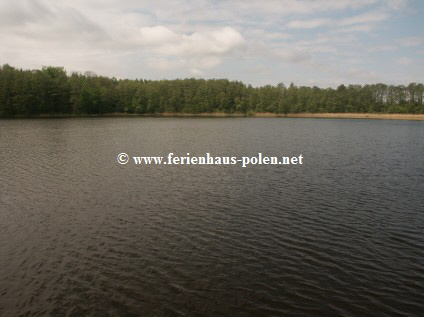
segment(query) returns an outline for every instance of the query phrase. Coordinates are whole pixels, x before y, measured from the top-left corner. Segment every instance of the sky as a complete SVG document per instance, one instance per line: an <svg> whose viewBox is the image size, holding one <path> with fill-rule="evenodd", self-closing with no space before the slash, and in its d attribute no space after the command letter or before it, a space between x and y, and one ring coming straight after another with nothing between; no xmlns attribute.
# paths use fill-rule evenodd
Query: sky
<svg viewBox="0 0 424 317"><path fill-rule="evenodd" d="M0 0L0 63L26 69L40 68L44 66L63 66L69 73L90 71L103 76L134 79L226 78L257 86L280 83L324 87L335 87L341 84L369 84L381 82L388 84L407 84L411 82L424 82L424 0L236 0L150 0Z"/></svg>

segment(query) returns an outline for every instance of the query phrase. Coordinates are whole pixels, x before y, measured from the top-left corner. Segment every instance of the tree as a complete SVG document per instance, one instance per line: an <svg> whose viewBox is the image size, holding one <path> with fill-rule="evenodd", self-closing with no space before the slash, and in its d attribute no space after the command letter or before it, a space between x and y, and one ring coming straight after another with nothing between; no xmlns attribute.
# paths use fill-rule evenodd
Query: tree
<svg viewBox="0 0 424 317"><path fill-rule="evenodd" d="M254 88L241 82L224 79L185 79L153 81L149 80L121 80L99 76L92 72L67 74L64 68L48 66L38 70L21 70L6 64L0 67L0 116L52 114L100 114L118 112L149 114L167 112L184 112L193 113L223 111L227 113L240 112L248 114L255 112L289 113L298 112L371 112L406 113L424 113L424 106L423 102L424 88L422 83L411 83L407 85L387 85L382 83L370 85L339 85L337 89L302 86L298 87L291 83L288 88L282 83Z"/></svg>

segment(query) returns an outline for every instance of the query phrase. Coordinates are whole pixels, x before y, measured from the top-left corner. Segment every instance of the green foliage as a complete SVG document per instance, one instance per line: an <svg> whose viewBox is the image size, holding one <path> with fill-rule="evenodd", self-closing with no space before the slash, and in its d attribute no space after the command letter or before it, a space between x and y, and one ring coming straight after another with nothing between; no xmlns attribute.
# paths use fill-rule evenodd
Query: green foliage
<svg viewBox="0 0 424 317"><path fill-rule="evenodd" d="M398 86L381 84L365 85L341 85L337 88L297 87L292 83L287 87L281 83L276 86L268 85L256 88L237 81L230 81L226 79L185 79L153 81L149 80L121 80L99 76L91 72L83 74L73 73L69 76L62 67L44 67L40 70L27 70L17 69L6 64L0 67L0 116L28 116L44 114L93 114L116 113L152 114L167 112L180 112L195 113L210 112L243 113L250 115L256 112L286 113L311 112L362 112L397 113L424 113L423 95L424 87L422 83L412 83L407 86Z"/></svg>

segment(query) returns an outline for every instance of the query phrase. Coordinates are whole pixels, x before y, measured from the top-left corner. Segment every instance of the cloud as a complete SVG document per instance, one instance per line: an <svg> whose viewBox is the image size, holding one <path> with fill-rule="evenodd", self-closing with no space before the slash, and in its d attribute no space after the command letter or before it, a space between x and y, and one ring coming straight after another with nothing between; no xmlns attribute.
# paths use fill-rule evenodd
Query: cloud
<svg viewBox="0 0 424 317"><path fill-rule="evenodd" d="M68 46L72 43L76 42L80 44L85 41L90 41L91 44L98 44L99 41L108 42L109 38L105 30L98 24L90 19L79 10L65 5L58 5L39 0L24 0L0 4L0 33L3 37L12 39L8 44L12 46L15 43L22 45L26 40L30 47L35 41L38 46L43 46L50 49L56 46Z"/></svg>
<svg viewBox="0 0 424 317"><path fill-rule="evenodd" d="M413 64L413 60L410 58L406 57L402 57L396 60L397 63L404 66L408 66Z"/></svg>
<svg viewBox="0 0 424 317"><path fill-rule="evenodd" d="M399 10L403 8L407 5L408 1L409 0L387 0L385 1L387 5L390 9Z"/></svg>
<svg viewBox="0 0 424 317"><path fill-rule="evenodd" d="M226 27L214 30L203 32L195 32L191 34L180 34L169 29L163 26L155 26L153 27L144 27L140 29L139 37L134 39L141 50L153 52L158 57L157 64L157 68L162 69L180 67L188 67L195 69L213 68L221 63L224 57L244 47L245 41L242 35L231 27ZM166 61L167 57L178 58L179 62L171 61ZM156 67L154 63L150 60L149 67Z"/></svg>
<svg viewBox="0 0 424 317"><path fill-rule="evenodd" d="M392 44L382 44L384 45L380 45L374 46L370 48L369 49L370 52L377 52L392 51L398 49L399 47Z"/></svg>
<svg viewBox="0 0 424 317"><path fill-rule="evenodd" d="M424 39L412 25L420 25L420 4L405 0L263 0L259 1L183 0L103 0L99 6L99 1L74 0L20 0L16 1L0 1L0 36L4 45L0 46L0 61L20 67L36 68L45 65L55 65L78 71L92 70L99 74L121 77L168 78L189 76L206 77L222 76L249 82L265 83L280 82L283 74L305 80L322 78L323 82L330 82L333 75L349 81L353 79L364 80L363 72L350 69L351 64L347 60L357 59L357 69L368 69L368 79L374 74L388 74L388 78L396 78L396 68L387 67L395 62L397 69L422 74L422 47ZM401 58L412 59L417 68L400 67L408 61ZM416 23L409 25L406 19L415 19Z"/></svg>
<svg viewBox="0 0 424 317"><path fill-rule="evenodd" d="M311 56L309 52L305 50L302 50L294 48L284 48L286 49L282 49L275 51L275 57L280 58L285 61L293 63L298 63L307 61L311 60Z"/></svg>
<svg viewBox="0 0 424 317"><path fill-rule="evenodd" d="M179 39L179 35L164 26L160 25L159 26L147 27L143 27L139 29L139 36L138 40L140 44L151 46L162 45L166 44L177 43Z"/></svg>
<svg viewBox="0 0 424 317"><path fill-rule="evenodd" d="M359 25L355 25L347 27L345 27L337 29L337 32L339 33L343 33L362 32L368 32L374 29L375 28L375 24L361 24Z"/></svg>
<svg viewBox="0 0 424 317"><path fill-rule="evenodd" d="M301 14L305 15L310 14L315 14L319 12L336 11L347 9L356 9L378 2L375 0L317 0L313 1L307 0L275 0L253 1L247 1L240 0L231 2L242 12L259 13L268 13L289 16L295 14Z"/></svg>
<svg viewBox="0 0 424 317"><path fill-rule="evenodd" d="M319 27L331 23L331 21L332 20L328 19L318 18L320 19L304 20L295 20L288 23L287 22L287 27L292 28L308 29L313 28Z"/></svg>
<svg viewBox="0 0 424 317"><path fill-rule="evenodd" d="M13 27L25 25L46 19L52 16L51 10L45 5L43 3L36 0L32 1L24 0L22 1L6 1L0 2L0 26L5 27L11 28Z"/></svg>
<svg viewBox="0 0 424 317"><path fill-rule="evenodd" d="M263 64L260 64L253 66L246 69L247 72L257 75L268 75L272 74L272 70L267 66Z"/></svg>
<svg viewBox="0 0 424 317"><path fill-rule="evenodd" d="M370 52L387 51L394 51L399 50L403 48L409 48L413 47L416 48L424 44L424 39L421 37L417 36L413 36L411 37L406 37L394 40L390 40L390 42L385 44L375 45L370 48L369 49ZM399 58L398 61L402 60L402 58Z"/></svg>
<svg viewBox="0 0 424 317"><path fill-rule="evenodd" d="M363 14L353 16L340 19L321 18L304 20L295 20L288 23L285 25L289 28L296 29L311 29L323 26L350 26L345 28L339 29L338 32L345 32L370 31L373 27L372 23L382 21L387 19L391 16L387 13L383 12L368 12Z"/></svg>
<svg viewBox="0 0 424 317"><path fill-rule="evenodd" d="M387 13L383 12L369 12L362 14L342 19L337 23L342 26L346 26L356 24L367 23L372 22L376 22L388 19L391 16Z"/></svg>
<svg viewBox="0 0 424 317"><path fill-rule="evenodd" d="M334 18L320 18L301 20L294 20L287 23L286 26L291 29L312 29L325 26L334 29L334 32L341 33L364 32L368 32L375 28L377 22L383 21L389 18L390 14L383 12L367 12L365 13L348 17L336 19Z"/></svg>
<svg viewBox="0 0 424 317"><path fill-rule="evenodd" d="M359 68L349 68L349 70L347 72L348 75L356 78L366 80L364 81L375 80L377 77L377 75L375 71L372 71Z"/></svg>
<svg viewBox="0 0 424 317"><path fill-rule="evenodd" d="M236 49L243 47L245 43L245 40L241 34L231 27L223 27L225 28L210 31L208 32L196 32L190 35L182 35L182 41L178 47L181 53L198 54L226 54Z"/></svg>
<svg viewBox="0 0 424 317"><path fill-rule="evenodd" d="M138 27L137 18L146 21L145 14L139 14L131 13L132 21L128 23L123 23L122 19L113 19L94 21L95 14L88 17L79 10L62 3L39 0L25 0L0 4L0 23L1 27L0 34L4 41L8 43L8 48L3 50L0 56L12 56L6 51L14 49L21 57L29 48L33 56L40 56L40 63L50 64L54 61L68 65L74 65L81 60L81 55L86 57L85 65L96 59L122 58L123 54L136 54L140 56L156 56L156 64L155 68L163 70L181 67L211 68L221 63L225 58L245 45L245 39L237 30L231 27L210 27L203 30L186 33L175 31L171 27L160 24L156 25ZM73 59L73 62L65 62L63 56ZM146 59L150 65L153 59Z"/></svg>
<svg viewBox="0 0 424 317"><path fill-rule="evenodd" d="M399 41L402 46L409 47L413 47L422 45L424 42L424 41L423 37L415 36L413 37L408 37L404 38Z"/></svg>
<svg viewBox="0 0 424 317"><path fill-rule="evenodd" d="M153 68L161 71L165 71L179 68L183 67L187 67L187 62L184 58L178 59L167 59L167 58L152 56L154 57L150 57L146 58L146 66L150 68Z"/></svg>
<svg viewBox="0 0 424 317"><path fill-rule="evenodd" d="M195 77L200 77L204 75L204 71L203 73L201 70L194 68L192 69L190 69L190 73Z"/></svg>

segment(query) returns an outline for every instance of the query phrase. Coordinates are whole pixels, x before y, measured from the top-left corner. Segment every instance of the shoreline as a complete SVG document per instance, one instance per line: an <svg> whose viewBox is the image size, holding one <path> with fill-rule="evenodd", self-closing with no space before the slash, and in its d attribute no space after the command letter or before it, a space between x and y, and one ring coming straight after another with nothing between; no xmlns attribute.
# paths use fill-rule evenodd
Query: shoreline
<svg viewBox="0 0 424 317"><path fill-rule="evenodd" d="M401 114L393 113L389 114L385 113L290 113L286 114L278 113L261 112L248 114L244 113L226 113L222 112L202 113L192 114L194 113L164 112L165 113L149 114L112 113L100 114L83 114L79 115L71 114L64 114L24 116L0 117L0 119L13 119L36 118L80 118L84 117L89 118L95 118L104 117L108 118L115 117L188 117L221 118L309 118L342 119L370 119L393 120L409 120L424 121L424 114Z"/></svg>
<svg viewBox="0 0 424 317"><path fill-rule="evenodd" d="M398 114L392 113L394 114L378 113L290 113L292 114L282 115L283 117L292 118L319 118L342 119L372 119L395 120L417 120L421 121L424 120L424 114ZM267 114L263 114L259 113L257 117L267 117Z"/></svg>
<svg viewBox="0 0 424 317"><path fill-rule="evenodd" d="M307 118L316 118L339 119L374 119L397 120L413 120L424 121L424 114L397 114L375 113L290 113L286 114L278 113L261 112L249 114L241 113L226 113L222 112L200 113L195 114L191 113L165 112L164 113L152 114L136 114L114 113L101 115L104 117L148 117L190 117L233 118Z"/></svg>

